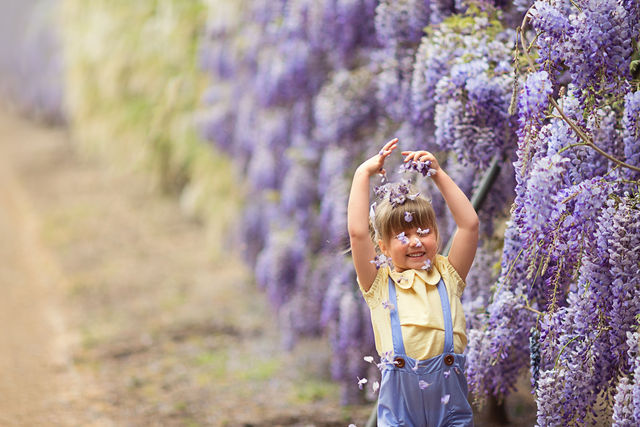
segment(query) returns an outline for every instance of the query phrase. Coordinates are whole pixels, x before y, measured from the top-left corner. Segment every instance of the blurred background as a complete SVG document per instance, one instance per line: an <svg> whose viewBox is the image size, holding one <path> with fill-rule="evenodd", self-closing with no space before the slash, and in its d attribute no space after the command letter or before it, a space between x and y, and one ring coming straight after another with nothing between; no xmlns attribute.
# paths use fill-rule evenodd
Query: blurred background
<svg viewBox="0 0 640 427"><path fill-rule="evenodd" d="M377 369L362 357L375 354L368 310L357 290L347 251L346 202L352 168L397 134L406 148L430 147L470 196L492 158L513 156L516 119L507 115L514 78L510 64L515 26L531 2L416 1L152 0L0 0L0 109L1 145L0 285L7 296L0 305L3 327L0 361L0 425L365 425L376 397L371 388L358 389L357 378L378 379ZM454 58L485 61L492 80L486 96L494 101L468 120L491 117L473 128L474 149L447 140L434 86L444 76L465 74ZM500 237L513 195L513 171L506 162L483 211L482 241L465 306L469 314L485 305L499 271ZM516 423L531 425L536 414L525 377L523 391L514 392L499 413ZM440 214L442 235L448 236L455 227ZM444 202L434 197L433 204L441 212ZM418 183L430 195L428 183Z"/></svg>

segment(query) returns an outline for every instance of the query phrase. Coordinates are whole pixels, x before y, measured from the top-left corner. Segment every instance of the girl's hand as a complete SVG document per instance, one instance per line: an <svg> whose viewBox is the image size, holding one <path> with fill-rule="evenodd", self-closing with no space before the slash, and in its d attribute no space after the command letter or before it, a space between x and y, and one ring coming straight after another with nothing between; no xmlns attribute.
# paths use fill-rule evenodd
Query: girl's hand
<svg viewBox="0 0 640 427"><path fill-rule="evenodd" d="M361 164L359 168L371 176L377 173L383 175L387 174L384 168L384 161L397 147L398 142L398 138L395 138L385 144L378 154L370 158Z"/></svg>
<svg viewBox="0 0 640 427"><path fill-rule="evenodd" d="M403 151L401 154L405 157L404 162L406 163L412 161L419 161L423 162L430 161L431 163L430 169L431 168L437 171L441 170L439 164L437 160L433 154L427 151L422 150L420 151Z"/></svg>

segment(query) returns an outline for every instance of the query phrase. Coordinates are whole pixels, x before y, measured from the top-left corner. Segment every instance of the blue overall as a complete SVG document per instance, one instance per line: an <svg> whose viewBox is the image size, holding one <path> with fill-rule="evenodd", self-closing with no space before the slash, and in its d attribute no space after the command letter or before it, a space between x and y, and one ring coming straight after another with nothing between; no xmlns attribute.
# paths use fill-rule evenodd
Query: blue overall
<svg viewBox="0 0 640 427"><path fill-rule="evenodd" d="M400 325L395 283L389 277L389 300L395 308L390 311L394 356L393 363L389 363L383 370L377 412L378 426L473 426L472 410L467 398L468 391L464 369L466 356L454 353L452 319L447 291L442 277L437 285L443 311L445 332L444 354L420 361L406 356Z"/></svg>

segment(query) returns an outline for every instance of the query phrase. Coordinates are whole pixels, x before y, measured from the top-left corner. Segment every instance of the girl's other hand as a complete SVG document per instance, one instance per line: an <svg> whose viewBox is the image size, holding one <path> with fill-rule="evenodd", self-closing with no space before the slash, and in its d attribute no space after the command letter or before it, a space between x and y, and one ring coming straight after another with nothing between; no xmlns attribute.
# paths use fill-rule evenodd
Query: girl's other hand
<svg viewBox="0 0 640 427"><path fill-rule="evenodd" d="M403 151L401 154L405 157L404 162L406 163L410 161L418 161L422 162L431 161L431 168L437 171L440 169L439 163L433 154L427 151L421 150L419 151Z"/></svg>
<svg viewBox="0 0 640 427"><path fill-rule="evenodd" d="M379 153L362 163L359 168L366 172L370 176L371 176L377 173L383 175L387 174L384 168L384 164L385 160L397 147L398 142L398 138L394 138L385 144L379 152Z"/></svg>

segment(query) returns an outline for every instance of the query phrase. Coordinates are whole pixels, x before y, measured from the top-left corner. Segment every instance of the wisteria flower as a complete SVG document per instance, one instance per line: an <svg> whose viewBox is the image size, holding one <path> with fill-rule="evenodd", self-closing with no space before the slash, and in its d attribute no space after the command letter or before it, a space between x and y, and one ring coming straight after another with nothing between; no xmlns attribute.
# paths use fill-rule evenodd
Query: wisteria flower
<svg viewBox="0 0 640 427"><path fill-rule="evenodd" d="M359 379L361 378L357 377L358 379L358 386L360 390L363 390L364 384L365 384L369 381L365 378Z"/></svg>
<svg viewBox="0 0 640 427"><path fill-rule="evenodd" d="M402 173L413 170L416 171L425 177L429 177L435 174L436 170L431 167L432 162L428 160L425 162L419 161L415 161L408 162L402 165L400 171Z"/></svg>
<svg viewBox="0 0 640 427"><path fill-rule="evenodd" d="M391 261L390 258L387 257L383 254L378 254L374 259L370 261L371 263L375 264L376 268L377 269L378 269L385 266L389 266Z"/></svg>
<svg viewBox="0 0 640 427"><path fill-rule="evenodd" d="M420 194L420 192L417 193L412 195L407 195L407 198L410 200L415 201L416 199Z"/></svg>
<svg viewBox="0 0 640 427"><path fill-rule="evenodd" d="M407 236L406 237L405 232L401 232L395 237L404 245L409 244L409 240Z"/></svg>
<svg viewBox="0 0 640 427"><path fill-rule="evenodd" d="M411 212L405 212L404 216L404 220L407 222L412 222L413 220L413 213Z"/></svg>
<svg viewBox="0 0 640 427"><path fill-rule="evenodd" d="M429 383L423 380L420 380L418 384L420 389L423 390L427 388L427 387L431 385L431 383Z"/></svg>
<svg viewBox="0 0 640 427"><path fill-rule="evenodd" d="M429 228L425 229L424 230L419 227L417 230L417 234L423 236L429 234L430 230Z"/></svg>
<svg viewBox="0 0 640 427"><path fill-rule="evenodd" d="M449 402L450 398L450 394L446 394L441 398L441 402L444 406L445 405Z"/></svg>
<svg viewBox="0 0 640 427"><path fill-rule="evenodd" d="M397 184L388 184L377 186L374 189L376 196L381 199L388 199L390 203L394 208L403 205L406 201L410 191L410 187L409 186L410 182L404 179L401 183Z"/></svg>
<svg viewBox="0 0 640 427"><path fill-rule="evenodd" d="M385 301L383 301L382 304L383 308L387 309L391 311L395 310L395 308L394 304L387 300Z"/></svg>
<svg viewBox="0 0 640 427"><path fill-rule="evenodd" d="M376 364L380 371L381 371L388 365L393 365L394 363L392 359L393 352L391 351L387 351L381 355L380 363Z"/></svg>

